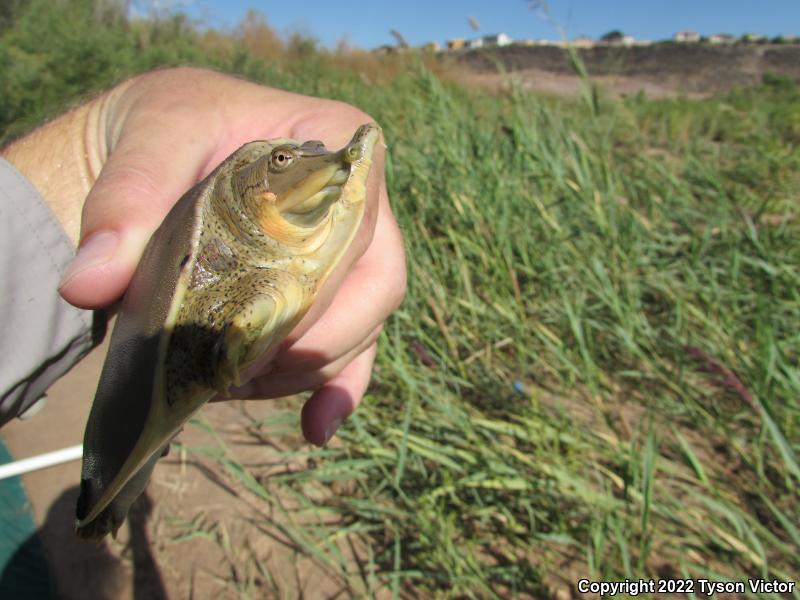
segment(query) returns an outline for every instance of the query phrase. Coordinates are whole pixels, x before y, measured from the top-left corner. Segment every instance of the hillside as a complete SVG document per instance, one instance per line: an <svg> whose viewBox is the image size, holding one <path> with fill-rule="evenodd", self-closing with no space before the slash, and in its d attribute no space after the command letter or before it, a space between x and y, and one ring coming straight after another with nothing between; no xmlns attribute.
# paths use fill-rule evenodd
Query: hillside
<svg viewBox="0 0 800 600"><path fill-rule="evenodd" d="M761 83L764 73L774 73L800 82L800 45L720 45L662 43L649 46L598 46L576 50L591 76L610 83L623 92L634 92L640 89L659 95L675 92L691 95L708 95L726 92L735 87ZM457 55L457 61L478 75L479 79L490 79L503 71L515 73L530 87L547 88L551 83L554 91L559 91L556 84L564 78L574 79L575 71L564 49L554 46L512 46L464 51Z"/></svg>

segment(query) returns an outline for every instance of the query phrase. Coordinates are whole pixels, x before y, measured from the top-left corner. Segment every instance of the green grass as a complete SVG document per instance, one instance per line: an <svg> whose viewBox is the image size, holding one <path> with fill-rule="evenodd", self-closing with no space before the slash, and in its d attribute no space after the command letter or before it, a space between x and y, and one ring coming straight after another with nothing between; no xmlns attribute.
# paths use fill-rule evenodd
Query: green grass
<svg viewBox="0 0 800 600"><path fill-rule="evenodd" d="M361 409L340 430L338 443L328 448L286 451L286 459L307 461L309 469L265 477L241 464L220 438L219 467L281 518L258 524L311 558L356 596L390 594L396 597L542 597L572 589L580 577L599 579L688 577L743 581L750 576L791 580L799 572L800 396L800 152L800 91L785 80L707 100L616 100L589 92L577 100L549 99L516 89L501 93L465 89L441 79L413 60L386 79L343 68L335 57L314 51L274 64L247 53L194 55L174 51L181 37L150 44L150 62L207 64L294 90L347 100L368 111L383 125L390 150L387 177L393 206L408 243L409 293L404 305L389 321L381 339L373 382ZM16 135L59 103L151 64L122 62L122 66L94 67L92 79L24 107L5 99L4 134ZM295 412L275 422L252 424L254 440L297 431ZM21 29L3 33L5 57L19 51ZM132 55L120 41L119 56Z"/></svg>
<svg viewBox="0 0 800 600"><path fill-rule="evenodd" d="M539 596L572 586L580 576L608 579L690 576L743 581L749 576L789 579L798 571L798 445L800 245L796 210L800 181L793 135L775 115L797 101L797 91L762 88L702 102L601 99L596 111L580 102L551 101L520 92L497 96L455 88L422 70L396 82L367 107L385 125L391 153L388 173L391 196L408 244L410 284L407 301L386 327L368 400L341 432L342 444L321 454L314 471L266 480L267 490L301 490L351 480L345 492L301 503L305 511L320 511L319 529L304 527L345 579L356 579L373 591L386 587L400 596ZM341 527L351 531L376 576L367 581L356 567L344 568L331 542Z"/></svg>

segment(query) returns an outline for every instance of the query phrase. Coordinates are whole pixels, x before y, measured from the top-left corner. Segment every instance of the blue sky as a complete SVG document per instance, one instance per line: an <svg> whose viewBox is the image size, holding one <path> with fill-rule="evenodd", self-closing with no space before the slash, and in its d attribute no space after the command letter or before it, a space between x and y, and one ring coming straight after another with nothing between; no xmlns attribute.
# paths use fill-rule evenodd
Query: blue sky
<svg viewBox="0 0 800 600"><path fill-rule="evenodd" d="M140 0L137 5L169 5L212 27L234 27L251 7L263 12L271 26L280 32L300 31L315 37L325 46L332 47L344 37L354 46L370 48L394 42L388 30L397 29L413 45L459 37L473 37L478 34L470 28L467 18L473 16L480 25L480 34L504 32L516 39L533 38L559 39L560 33L554 22L564 29L569 39L584 34L596 38L613 29L618 29L639 39L666 39L679 30L693 30L705 35L722 32L738 35L747 32L756 32L771 36L782 34L800 34L800 0L613 0L551 0L547 2L552 23L543 17L541 11L531 10L527 0L294 0Z"/></svg>

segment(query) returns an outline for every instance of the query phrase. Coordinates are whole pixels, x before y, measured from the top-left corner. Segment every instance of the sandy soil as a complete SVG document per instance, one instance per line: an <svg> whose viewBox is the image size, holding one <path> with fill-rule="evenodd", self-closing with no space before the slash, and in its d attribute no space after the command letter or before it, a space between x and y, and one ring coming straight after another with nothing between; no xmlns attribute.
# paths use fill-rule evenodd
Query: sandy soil
<svg viewBox="0 0 800 600"><path fill-rule="evenodd" d="M556 96L578 96L581 92L581 81L576 75L555 73L540 69L531 68L507 73L464 73L461 79L463 83L493 89L509 89L513 83L524 89ZM681 97L694 99L706 97L712 94L688 90L682 84L680 78L664 77L659 79L637 76L611 75L599 75L591 78L592 83L597 86L604 92L616 97L624 97L644 93L648 98Z"/></svg>
<svg viewBox="0 0 800 600"><path fill-rule="evenodd" d="M212 459L173 450L156 468L146 494L135 504L127 524L121 528L116 541L109 539L98 545L78 541L73 534L75 505L80 477L80 463L76 461L25 475L22 479L30 500L61 599L118 599L280 597L331 598L344 594L319 568L298 557L295 551L271 532L270 521L275 515L264 514L264 506L235 484ZM107 346L101 345L50 389L46 406L31 419L8 424L1 433L14 457L23 458L80 443ZM252 420L267 418L277 409L272 402L235 402L216 403L203 408L204 416L213 424L237 461L268 468L279 461L272 446L254 444L253 437L244 434ZM218 447L212 437L197 427L187 426L177 440L188 446ZM302 445L299 435L288 443ZM266 571L254 567L260 563Z"/></svg>
<svg viewBox="0 0 800 600"><path fill-rule="evenodd" d="M766 73L782 76L800 82L800 44L689 44L660 43L628 47L598 44L591 48L575 49L593 82L617 94L636 94L641 90L651 98L676 95L690 97L725 93L736 87L759 84ZM570 57L564 49L553 46L523 46L514 44L507 46L442 54L479 76L506 73L517 75L527 87L545 92L570 93L578 84Z"/></svg>

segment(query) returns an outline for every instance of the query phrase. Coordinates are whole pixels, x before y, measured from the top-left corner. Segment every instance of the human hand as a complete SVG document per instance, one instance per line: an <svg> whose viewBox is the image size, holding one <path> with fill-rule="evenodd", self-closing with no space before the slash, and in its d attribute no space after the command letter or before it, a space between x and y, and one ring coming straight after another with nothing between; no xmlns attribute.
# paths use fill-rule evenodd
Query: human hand
<svg viewBox="0 0 800 600"><path fill-rule="evenodd" d="M149 238L173 204L236 148L251 140L287 137L300 140L321 139L330 149L345 145L359 125L374 119L348 105L267 88L213 72L191 69L173 69L147 74L126 82L11 146L5 154L33 182L57 214L69 236L80 245L78 254L63 276L59 292L69 302L84 309L106 307L123 295ZM330 277L308 314L286 339L268 365L243 375L250 381L233 392L236 397L273 398L315 389L302 410L302 428L307 440L318 445L327 441L344 418L358 406L369 381L378 337L384 319L401 303L405 290L405 265L402 238L390 210L383 171L384 149L376 147L374 165L367 184L367 201L363 224L347 255Z"/></svg>

